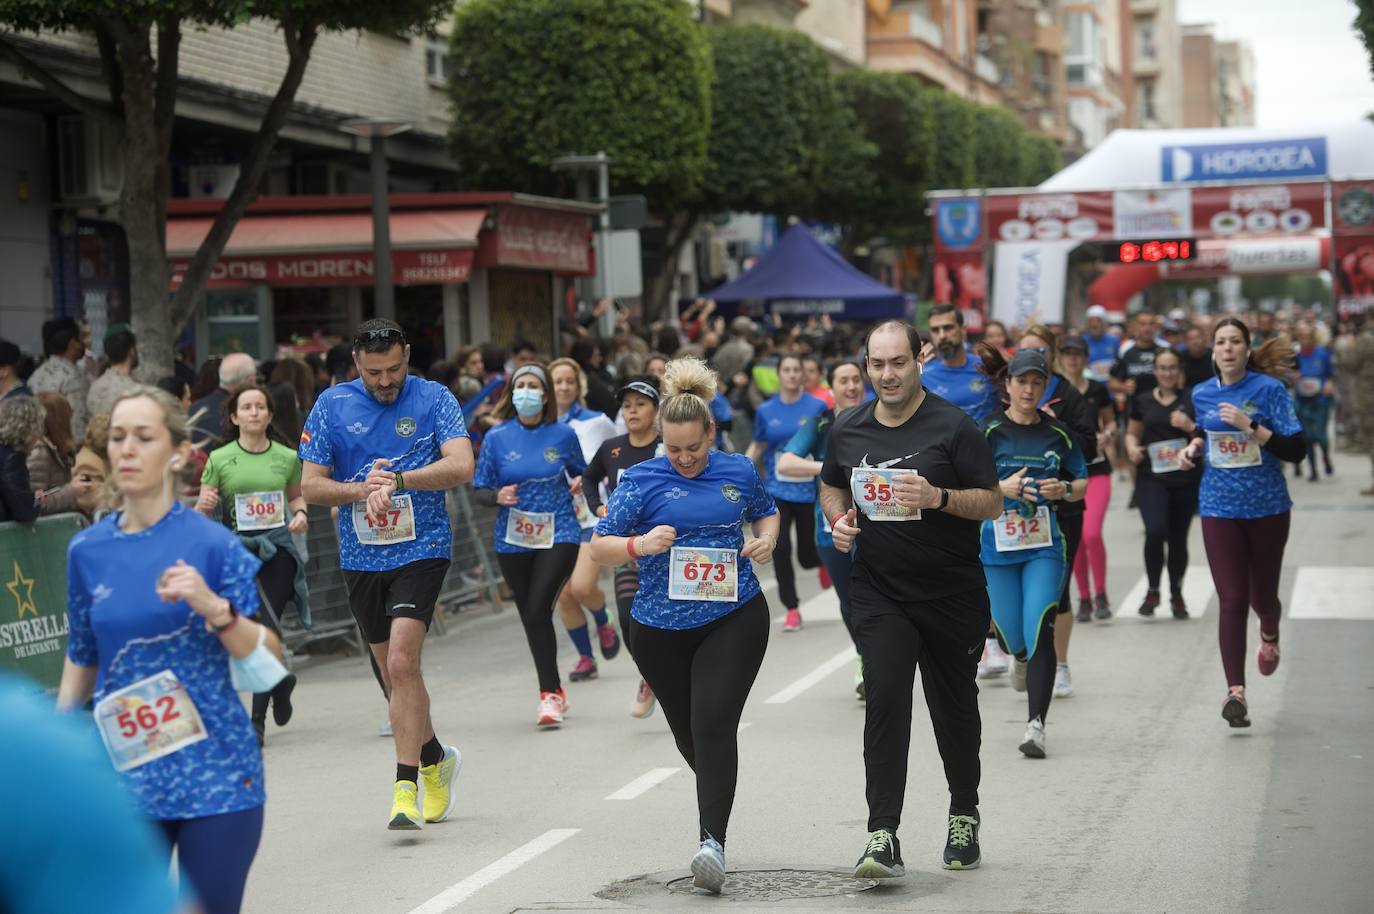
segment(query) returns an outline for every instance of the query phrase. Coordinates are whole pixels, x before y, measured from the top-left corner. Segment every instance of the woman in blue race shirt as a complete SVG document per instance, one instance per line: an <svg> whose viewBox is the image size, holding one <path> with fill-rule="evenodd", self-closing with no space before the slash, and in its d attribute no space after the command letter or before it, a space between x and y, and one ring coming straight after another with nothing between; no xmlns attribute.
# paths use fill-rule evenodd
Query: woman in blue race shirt
<svg viewBox="0 0 1374 914"><path fill-rule="evenodd" d="M1332 398L1335 392L1335 369L1331 352L1327 347L1317 345L1313 326L1305 321L1298 324L1295 333L1298 348L1297 357L1296 407L1306 443L1306 455L1310 470L1309 481L1318 481L1317 449L1320 448L1325 473L1329 476L1334 473L1329 454L1328 430ZM1302 472L1301 460L1295 468L1295 474L1300 477Z"/></svg>
<svg viewBox="0 0 1374 914"><path fill-rule="evenodd" d="M1068 427L1039 407L1051 374L1045 355L1032 349L1019 350L1008 366L991 347L979 345L989 376L1004 381L1010 403L987 419L983 429L996 461L1004 508L1000 518L982 523L981 551L994 624L1009 653L1027 664L1028 722L1020 751L1030 758L1045 758L1045 721L1052 696L1056 671L1055 620L1068 562L1066 539L1058 520L1059 505L1083 499L1087 488L1087 469L1083 451Z"/></svg>
<svg viewBox="0 0 1374 914"><path fill-rule="evenodd" d="M95 720L111 758L146 815L159 824L170 846L177 848L179 865L209 914L239 912L246 879L260 840L265 800L262 759L254 729L231 679L230 660L280 649L275 635L251 619L259 607L255 579L261 565L227 528L181 505L175 498L173 475L191 453L187 419L169 394L146 388L119 399L111 410L109 455L121 506L100 522L74 536L68 553L68 612L70 639L58 695L59 708L74 709L95 698Z"/></svg>
<svg viewBox="0 0 1374 914"><path fill-rule="evenodd" d="M768 606L750 562L771 562L777 538L777 510L749 458L712 449L715 431L708 403L716 388L716 375L697 359L671 361L664 378L665 394L658 416L665 453L626 469L593 538L593 556L600 565L616 566L629 557L640 561L640 586L624 625L628 648L661 705L682 756L697 775L699 846L690 866L697 886L718 894L725 879L724 844L737 781L739 718L764 656L769 630ZM755 537L745 539L744 525L751 526Z"/></svg>
<svg viewBox="0 0 1374 914"><path fill-rule="evenodd" d="M559 594L575 568L582 535L572 497L580 492L585 463L576 433L569 425L557 421L557 407L544 369L534 364L516 368L493 414L504 421L486 435L472 483L481 502L500 506L494 533L497 560L507 584L511 587L536 667L540 694L537 725L542 728L561 726L568 707L557 669L553 613Z"/></svg>
<svg viewBox="0 0 1374 914"><path fill-rule="evenodd" d="M1290 345L1277 337L1252 350L1249 327L1235 317L1220 319L1213 331L1213 355L1217 377L1194 386L1191 395L1198 424L1180 462L1186 470L1205 461L1199 496L1203 540L1219 601L1219 644L1228 690L1221 714L1233 728L1250 726L1245 688L1245 657L1249 611L1252 606L1259 618L1261 642L1256 663L1261 675L1272 675L1279 663L1279 626L1281 610L1278 587L1291 516L1291 503L1280 461L1300 462L1307 452L1288 389L1279 379L1294 354Z"/></svg>
<svg viewBox="0 0 1374 914"><path fill-rule="evenodd" d="M789 632L800 631L802 624L794 571L791 562L792 542L788 531L795 526L798 563L805 569L816 568L820 563L815 544L814 506L816 491L814 479L804 476L791 476L779 472L776 465L778 456L797 431L808 421L826 411L826 404L803 390L804 370L800 356L789 354L780 357L777 370L780 391L760 405L755 413L753 439L747 453L751 460L762 461L766 490L777 504L780 522L775 569L779 598L787 612L782 631Z"/></svg>

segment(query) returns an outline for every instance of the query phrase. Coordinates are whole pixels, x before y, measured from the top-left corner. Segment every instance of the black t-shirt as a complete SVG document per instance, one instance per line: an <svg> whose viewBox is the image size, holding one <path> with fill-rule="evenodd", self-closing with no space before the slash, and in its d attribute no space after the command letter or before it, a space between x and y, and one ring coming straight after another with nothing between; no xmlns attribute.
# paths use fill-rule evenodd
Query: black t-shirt
<svg viewBox="0 0 1374 914"><path fill-rule="evenodd" d="M1080 392L1094 425L1094 432L1098 428L1100 412L1104 408L1114 408L1113 396L1106 385L1096 380L1088 379L1086 389ZM1105 454L1097 453L1088 465L1088 478L1110 474L1111 466ZM1094 433L1094 451L1096 437ZM1085 449L1085 454L1092 453Z"/></svg>
<svg viewBox="0 0 1374 914"><path fill-rule="evenodd" d="M1179 355L1184 377L1184 386L1189 389L1213 377L1214 373L1211 349L1205 350L1201 356L1192 356L1185 348Z"/></svg>
<svg viewBox="0 0 1374 914"><path fill-rule="evenodd" d="M1136 393L1146 392L1154 387L1156 382L1153 372L1154 360L1158 347L1153 344L1145 347L1136 342L1117 360L1112 369L1112 376L1121 381L1136 379Z"/></svg>
<svg viewBox="0 0 1374 914"><path fill-rule="evenodd" d="M887 467L913 469L935 486L958 490L996 487L998 479L991 449L975 423L953 404L927 391L919 408L901 427L889 428L875 418L876 399L845 411L832 423L821 479L825 484L848 491L853 467ZM980 522L928 508L920 520L874 522L859 512L860 535L855 542L853 574L896 602L920 602L986 588L980 554Z"/></svg>
<svg viewBox="0 0 1374 914"><path fill-rule="evenodd" d="M1190 434L1173 426L1169 420L1175 410L1181 410L1192 419L1196 420L1195 412L1189 395L1185 390L1168 406L1160 404L1153 391L1138 394L1131 400L1129 419L1143 423L1139 443L1143 448L1160 441L1175 439L1189 440ZM1199 484L1201 476L1201 467L1158 474L1153 473L1148 453L1137 466L1138 475L1151 477L1168 487L1195 486Z"/></svg>
<svg viewBox="0 0 1374 914"><path fill-rule="evenodd" d="M606 439L588 464L583 476L583 492L590 510L594 515L601 506L600 485L604 482L609 495L618 485L621 473L632 466L656 456L661 445L658 438L646 446L636 447L630 443L630 438L627 434Z"/></svg>

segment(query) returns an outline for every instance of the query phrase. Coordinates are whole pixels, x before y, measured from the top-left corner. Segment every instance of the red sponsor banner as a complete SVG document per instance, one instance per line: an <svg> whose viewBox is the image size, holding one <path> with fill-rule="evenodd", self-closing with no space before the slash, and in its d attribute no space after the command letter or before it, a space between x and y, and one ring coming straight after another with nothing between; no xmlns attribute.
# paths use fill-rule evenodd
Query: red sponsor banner
<svg viewBox="0 0 1374 914"><path fill-rule="evenodd" d="M1337 235L1333 240L1333 272L1338 310L1343 314L1368 311L1374 304L1374 235Z"/></svg>
<svg viewBox="0 0 1374 914"><path fill-rule="evenodd" d="M1192 189L1193 231L1198 236L1223 238L1239 236L1303 235L1326 227L1325 208L1325 183L1246 184L1226 187L1201 187Z"/></svg>
<svg viewBox="0 0 1374 914"><path fill-rule="evenodd" d="M373 284L375 271L371 252L348 252L344 253L300 254L230 257L221 258L212 269L207 285L212 288L261 285L277 287L323 287ZM459 284L470 278L474 257L473 249L455 250L414 250L392 251L392 277L397 285ZM178 287L189 261L173 261L172 288Z"/></svg>
<svg viewBox="0 0 1374 914"><path fill-rule="evenodd" d="M497 211L495 233L483 233L481 251L478 259L479 265L531 268L586 275L592 271L590 217L584 214L542 210L516 206L500 206Z"/></svg>
<svg viewBox="0 0 1374 914"><path fill-rule="evenodd" d="M972 332L981 332L986 311L987 279L982 252L952 252L942 251L935 254L933 277L933 300L939 304L953 304L959 307L964 315L966 328Z"/></svg>
<svg viewBox="0 0 1374 914"><path fill-rule="evenodd" d="M989 241L993 243L1001 241L1014 242L1071 240L1082 241L1105 240L1113 237L1113 198L1110 192L1080 192L1076 193L1037 193L1033 194L989 195L986 199Z"/></svg>

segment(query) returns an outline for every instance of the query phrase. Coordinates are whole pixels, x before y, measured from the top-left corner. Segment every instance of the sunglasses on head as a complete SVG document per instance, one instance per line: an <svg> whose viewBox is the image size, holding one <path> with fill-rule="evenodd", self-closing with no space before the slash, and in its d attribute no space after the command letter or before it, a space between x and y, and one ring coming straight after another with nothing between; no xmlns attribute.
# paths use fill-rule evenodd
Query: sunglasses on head
<svg viewBox="0 0 1374 914"><path fill-rule="evenodd" d="M364 331L360 334L361 338L366 341L381 340L393 340L404 341L404 336L403 332L397 329L389 328L382 328Z"/></svg>

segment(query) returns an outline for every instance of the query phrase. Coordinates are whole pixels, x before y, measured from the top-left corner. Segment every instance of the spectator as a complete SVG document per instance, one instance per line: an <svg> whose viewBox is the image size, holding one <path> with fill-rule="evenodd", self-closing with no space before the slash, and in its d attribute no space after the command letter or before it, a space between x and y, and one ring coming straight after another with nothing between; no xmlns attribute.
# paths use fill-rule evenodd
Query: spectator
<svg viewBox="0 0 1374 914"><path fill-rule="evenodd" d="M520 339L514 342L511 349L511 363L510 368L512 372L522 366L538 363L538 354L535 345L527 340Z"/></svg>
<svg viewBox="0 0 1374 914"><path fill-rule="evenodd" d="M172 375L160 379L155 386L171 394L178 402L185 413L189 414L192 401L190 384L177 375Z"/></svg>
<svg viewBox="0 0 1374 914"><path fill-rule="evenodd" d="M279 382L286 382L292 387L298 409L302 414L308 414L314 403L315 382L313 373L305 362L295 357L288 357L279 361L274 367L268 379L270 385ZM291 438L290 447L295 447L297 438Z"/></svg>
<svg viewBox="0 0 1374 914"><path fill-rule="evenodd" d="M218 386L218 373L222 358L217 356L208 359L202 364L191 384L190 398L192 402L199 400L213 392Z"/></svg>
<svg viewBox="0 0 1374 914"><path fill-rule="evenodd" d="M454 364L461 374L477 379L480 385L486 376L484 360L481 347L473 345L461 348L454 359Z"/></svg>
<svg viewBox="0 0 1374 914"><path fill-rule="evenodd" d="M116 400L141 385L132 376L139 363L135 336L125 324L115 324L104 337L104 351L110 362L109 368L92 383L87 398L87 406L90 415L110 412Z"/></svg>
<svg viewBox="0 0 1374 914"><path fill-rule="evenodd" d="M257 365L254 359L245 353L232 353L225 356L219 366L218 373L219 383L217 388L201 398L194 401L189 414L193 425L194 440L198 445L212 449L233 437L232 426L223 414L223 404L230 394L256 382Z"/></svg>
<svg viewBox="0 0 1374 914"><path fill-rule="evenodd" d="M305 354L303 360L312 373L313 381L313 394L311 398L312 405L315 398L324 390L330 386L328 373L325 366L324 357L318 352L310 352Z"/></svg>
<svg viewBox="0 0 1374 914"><path fill-rule="evenodd" d="M1207 344L1207 337L1199 326L1189 326L1185 332L1183 348L1180 355L1184 376L1184 387L1188 389L1214 376L1211 350Z"/></svg>
<svg viewBox="0 0 1374 914"><path fill-rule="evenodd" d="M325 367L330 379L330 386L345 383L354 379L358 376L350 345L346 343L341 343L330 348L326 355L325 362Z"/></svg>
<svg viewBox="0 0 1374 914"><path fill-rule="evenodd" d="M70 317L46 321L43 326L44 351L46 358L29 379L29 386L35 394L47 391L58 393L65 397L72 408L73 418L73 436L78 439L83 436L88 415L86 402L90 382L78 365L85 352L77 322Z"/></svg>
<svg viewBox="0 0 1374 914"><path fill-rule="evenodd" d="M78 511L80 499L89 493L93 485L92 480L72 476L72 465L77 445L71 435L71 408L60 395L46 392L37 396L44 410L43 435L29 452L26 461L31 486L38 504L39 514L43 516Z"/></svg>
<svg viewBox="0 0 1374 914"><path fill-rule="evenodd" d="M19 347L7 340L0 339L0 399L16 396L32 396L32 392L19 375L19 367L23 357Z"/></svg>
<svg viewBox="0 0 1374 914"><path fill-rule="evenodd" d="M483 367L486 376L484 380L490 380L494 377L504 375L507 361L507 351L501 346L494 343L483 343L481 348Z"/></svg>
<svg viewBox="0 0 1374 914"><path fill-rule="evenodd" d="M605 369L602 350L597 340L583 337L577 340L572 346L571 356L581 369L586 381L587 387L585 399L587 408L600 412L610 418L616 415L619 408L613 380Z"/></svg>
<svg viewBox="0 0 1374 914"><path fill-rule="evenodd" d="M43 435L45 411L37 399L30 397L16 397L0 402L0 522L7 521L32 522L40 515L27 468L27 457Z"/></svg>
<svg viewBox="0 0 1374 914"><path fill-rule="evenodd" d="M744 370L754 358L755 351L749 340L755 330L754 322L747 316L738 316L730 324L730 339L716 350L714 361L720 377L730 379Z"/></svg>

